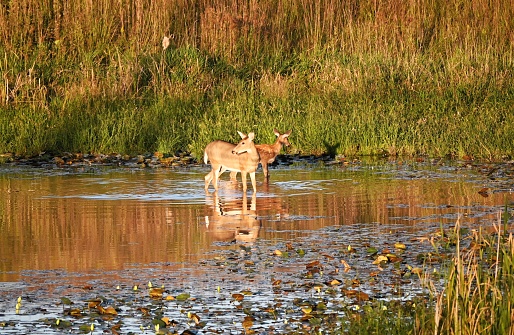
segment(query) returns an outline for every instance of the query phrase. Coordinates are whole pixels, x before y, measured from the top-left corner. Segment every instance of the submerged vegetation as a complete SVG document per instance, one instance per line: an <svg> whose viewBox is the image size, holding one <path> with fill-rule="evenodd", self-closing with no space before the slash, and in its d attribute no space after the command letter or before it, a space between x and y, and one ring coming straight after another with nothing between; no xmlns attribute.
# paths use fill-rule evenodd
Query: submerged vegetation
<svg viewBox="0 0 514 335"><path fill-rule="evenodd" d="M7 316L20 314L40 316L38 320L0 321L0 328L8 331L16 329L80 333L127 333L184 334L233 332L245 334L277 333L284 334L485 334L512 334L514 327L512 318L514 291L514 239L512 234L506 234L502 225L494 226L490 234L484 229L472 230L460 226L458 219L455 227L438 231L415 242L394 243L394 247L379 250L371 245L342 246L340 239L329 241L335 230L346 228L332 227L318 233L326 243L312 247L312 241L298 241L268 245L265 241L220 251L200 264L204 271L214 271L217 275L198 278L194 286L182 286L170 271L153 275L160 282L137 283L136 275L134 285L124 284L113 288L113 283L77 285L63 285L65 296L55 296L57 289L50 289L50 300L40 290L24 292L6 311ZM428 252L418 253L419 247L416 243L429 244ZM272 275L263 280L259 274ZM361 269L353 269L364 264L369 264Z"/></svg>
<svg viewBox="0 0 514 335"><path fill-rule="evenodd" d="M0 6L0 46L2 82L0 89L0 152L28 156L46 152L118 153L125 154L186 151L198 156L206 144L214 139L236 140L236 130L257 132L257 143L272 142L274 128L294 130L291 152L313 154L455 155L491 159L510 157L514 154L514 65L514 9L508 0L466 2L433 0L399 1L236 1L167 1L163 0L83 1L26 1L3 2Z"/></svg>

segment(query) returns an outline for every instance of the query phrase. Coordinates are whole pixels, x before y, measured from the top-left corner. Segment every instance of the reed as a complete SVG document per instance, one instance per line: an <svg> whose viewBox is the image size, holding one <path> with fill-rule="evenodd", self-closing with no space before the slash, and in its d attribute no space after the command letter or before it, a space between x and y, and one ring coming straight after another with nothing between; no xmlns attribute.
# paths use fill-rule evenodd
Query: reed
<svg viewBox="0 0 514 335"><path fill-rule="evenodd" d="M469 247L463 249L457 237L457 247L455 257L449 269L447 280L444 291L437 293L435 334L479 334L483 333L502 334L512 334L514 330L512 322L512 300L514 296L514 239L512 234L507 235L502 230L501 219L494 234L487 234L481 229L473 233Z"/></svg>
<svg viewBox="0 0 514 335"><path fill-rule="evenodd" d="M24 0L0 5L0 46L2 82L0 89L0 152L13 152L29 155L44 151L111 151L128 150L132 152L187 150L198 156L205 144L216 138L233 139L235 129L256 131L258 143L272 140L272 128L294 129L292 152L321 154L332 148L332 153L350 155L387 154L472 156L490 159L509 157L514 154L513 91L514 10L507 0L462 2L430 0L376 2L369 0L354 2L288 0L276 1L204 0L195 2L155 0L91 1L81 0L73 2ZM162 36L169 36L170 46L163 50ZM127 134L116 133L111 129L120 129Z"/></svg>
<svg viewBox="0 0 514 335"><path fill-rule="evenodd" d="M443 270L445 283L442 290L435 289L434 281L439 280L428 273L421 279L431 290L431 298L420 298L405 302L375 302L364 306L361 312L356 315L355 311L348 311L347 316L342 318L342 326L336 326L328 332L332 334L364 334L373 333L433 335L442 334L512 334L514 330L512 318L514 291L514 240L513 235L504 231L508 222L508 212L503 212L503 222L500 216L492 234L482 229L477 230L465 237L461 235L460 220L457 221L454 232L449 237L455 245L452 259Z"/></svg>

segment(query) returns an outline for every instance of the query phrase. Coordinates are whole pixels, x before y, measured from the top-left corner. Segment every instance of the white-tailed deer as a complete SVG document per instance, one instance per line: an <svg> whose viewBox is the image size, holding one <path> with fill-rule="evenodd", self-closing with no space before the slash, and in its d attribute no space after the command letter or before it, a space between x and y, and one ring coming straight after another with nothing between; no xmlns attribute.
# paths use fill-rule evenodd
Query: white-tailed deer
<svg viewBox="0 0 514 335"><path fill-rule="evenodd" d="M274 133L277 137L277 138L274 144L256 144L255 146L258 152L260 157L260 161L263 171L266 180L269 180L269 176L268 165L274 162L276 157L280 152L284 144L286 147L290 145L288 138L292 130L290 130L282 134L275 128ZM237 171L231 171L230 176L231 180L236 180Z"/></svg>
<svg viewBox="0 0 514 335"><path fill-rule="evenodd" d="M207 164L209 160L212 168L210 173L205 176L205 188L207 191L211 180L216 192L218 189L218 180L220 175L227 170L236 172L241 172L243 188L244 193L247 190L246 175L250 174L254 194L256 190L255 172L257 168L260 158L253 140L255 135L252 132L247 135L238 131L242 139L237 145L219 140L213 141L206 146L204 153L204 163Z"/></svg>

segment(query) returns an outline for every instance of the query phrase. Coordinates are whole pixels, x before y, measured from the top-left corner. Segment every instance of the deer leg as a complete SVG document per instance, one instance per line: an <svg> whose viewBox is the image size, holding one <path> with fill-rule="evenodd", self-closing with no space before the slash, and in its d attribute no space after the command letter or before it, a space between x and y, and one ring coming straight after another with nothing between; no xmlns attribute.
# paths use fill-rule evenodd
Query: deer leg
<svg viewBox="0 0 514 335"><path fill-rule="evenodd" d="M269 175L268 164L263 162L261 162L262 167L264 175L266 180L269 180Z"/></svg>
<svg viewBox="0 0 514 335"><path fill-rule="evenodd" d="M227 172L227 168L223 166L222 165L219 169L219 176L218 174L219 178L226 170Z"/></svg>
<svg viewBox="0 0 514 335"><path fill-rule="evenodd" d="M231 171L230 174L230 178L232 181L236 181L237 171Z"/></svg>
<svg viewBox="0 0 514 335"><path fill-rule="evenodd" d="M205 181L205 189L207 192L210 182L211 184L211 182L213 178L213 174L214 170L212 170L204 177Z"/></svg>
<svg viewBox="0 0 514 335"><path fill-rule="evenodd" d="M222 169L221 165L219 168L215 169L212 171L214 175L213 185L215 189L215 191L218 191L218 181L220 173L220 172Z"/></svg>
<svg viewBox="0 0 514 335"><path fill-rule="evenodd" d="M251 180L254 194L256 193L256 183L255 172L251 172L250 175Z"/></svg>
<svg viewBox="0 0 514 335"><path fill-rule="evenodd" d="M243 171L241 171L242 184L243 188L243 192L246 193L247 189L247 181L246 177L247 177L246 175L247 173Z"/></svg>

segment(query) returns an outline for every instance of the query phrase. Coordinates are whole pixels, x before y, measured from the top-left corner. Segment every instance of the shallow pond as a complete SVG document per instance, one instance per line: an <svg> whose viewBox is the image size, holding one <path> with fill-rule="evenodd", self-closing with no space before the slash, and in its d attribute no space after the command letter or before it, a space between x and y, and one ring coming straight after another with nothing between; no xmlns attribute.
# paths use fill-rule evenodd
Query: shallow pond
<svg viewBox="0 0 514 335"><path fill-rule="evenodd" d="M292 331L302 328L312 316L304 311L306 305L316 306L326 316L373 301L397 299L406 301L425 292L417 276L420 272L410 275L409 270L436 271L423 256L434 251L433 237L443 230L451 230L457 222L466 229L493 229L501 219L501 212L512 205L511 165L472 165L456 162L432 161L421 162L375 161L367 163L360 161L334 165L298 163L271 169L271 181L267 184L259 170L257 195L243 196L241 185L230 181L225 173L218 194L204 192L203 180L209 166L149 169L91 166L37 168L0 165L0 333L27 331L32 333L89 332L156 332L155 325L164 318L160 332L173 332L224 333L248 331ZM89 300L101 299L103 308L114 307L115 313L99 313ZM373 263L378 253L393 255L386 264Z"/></svg>

